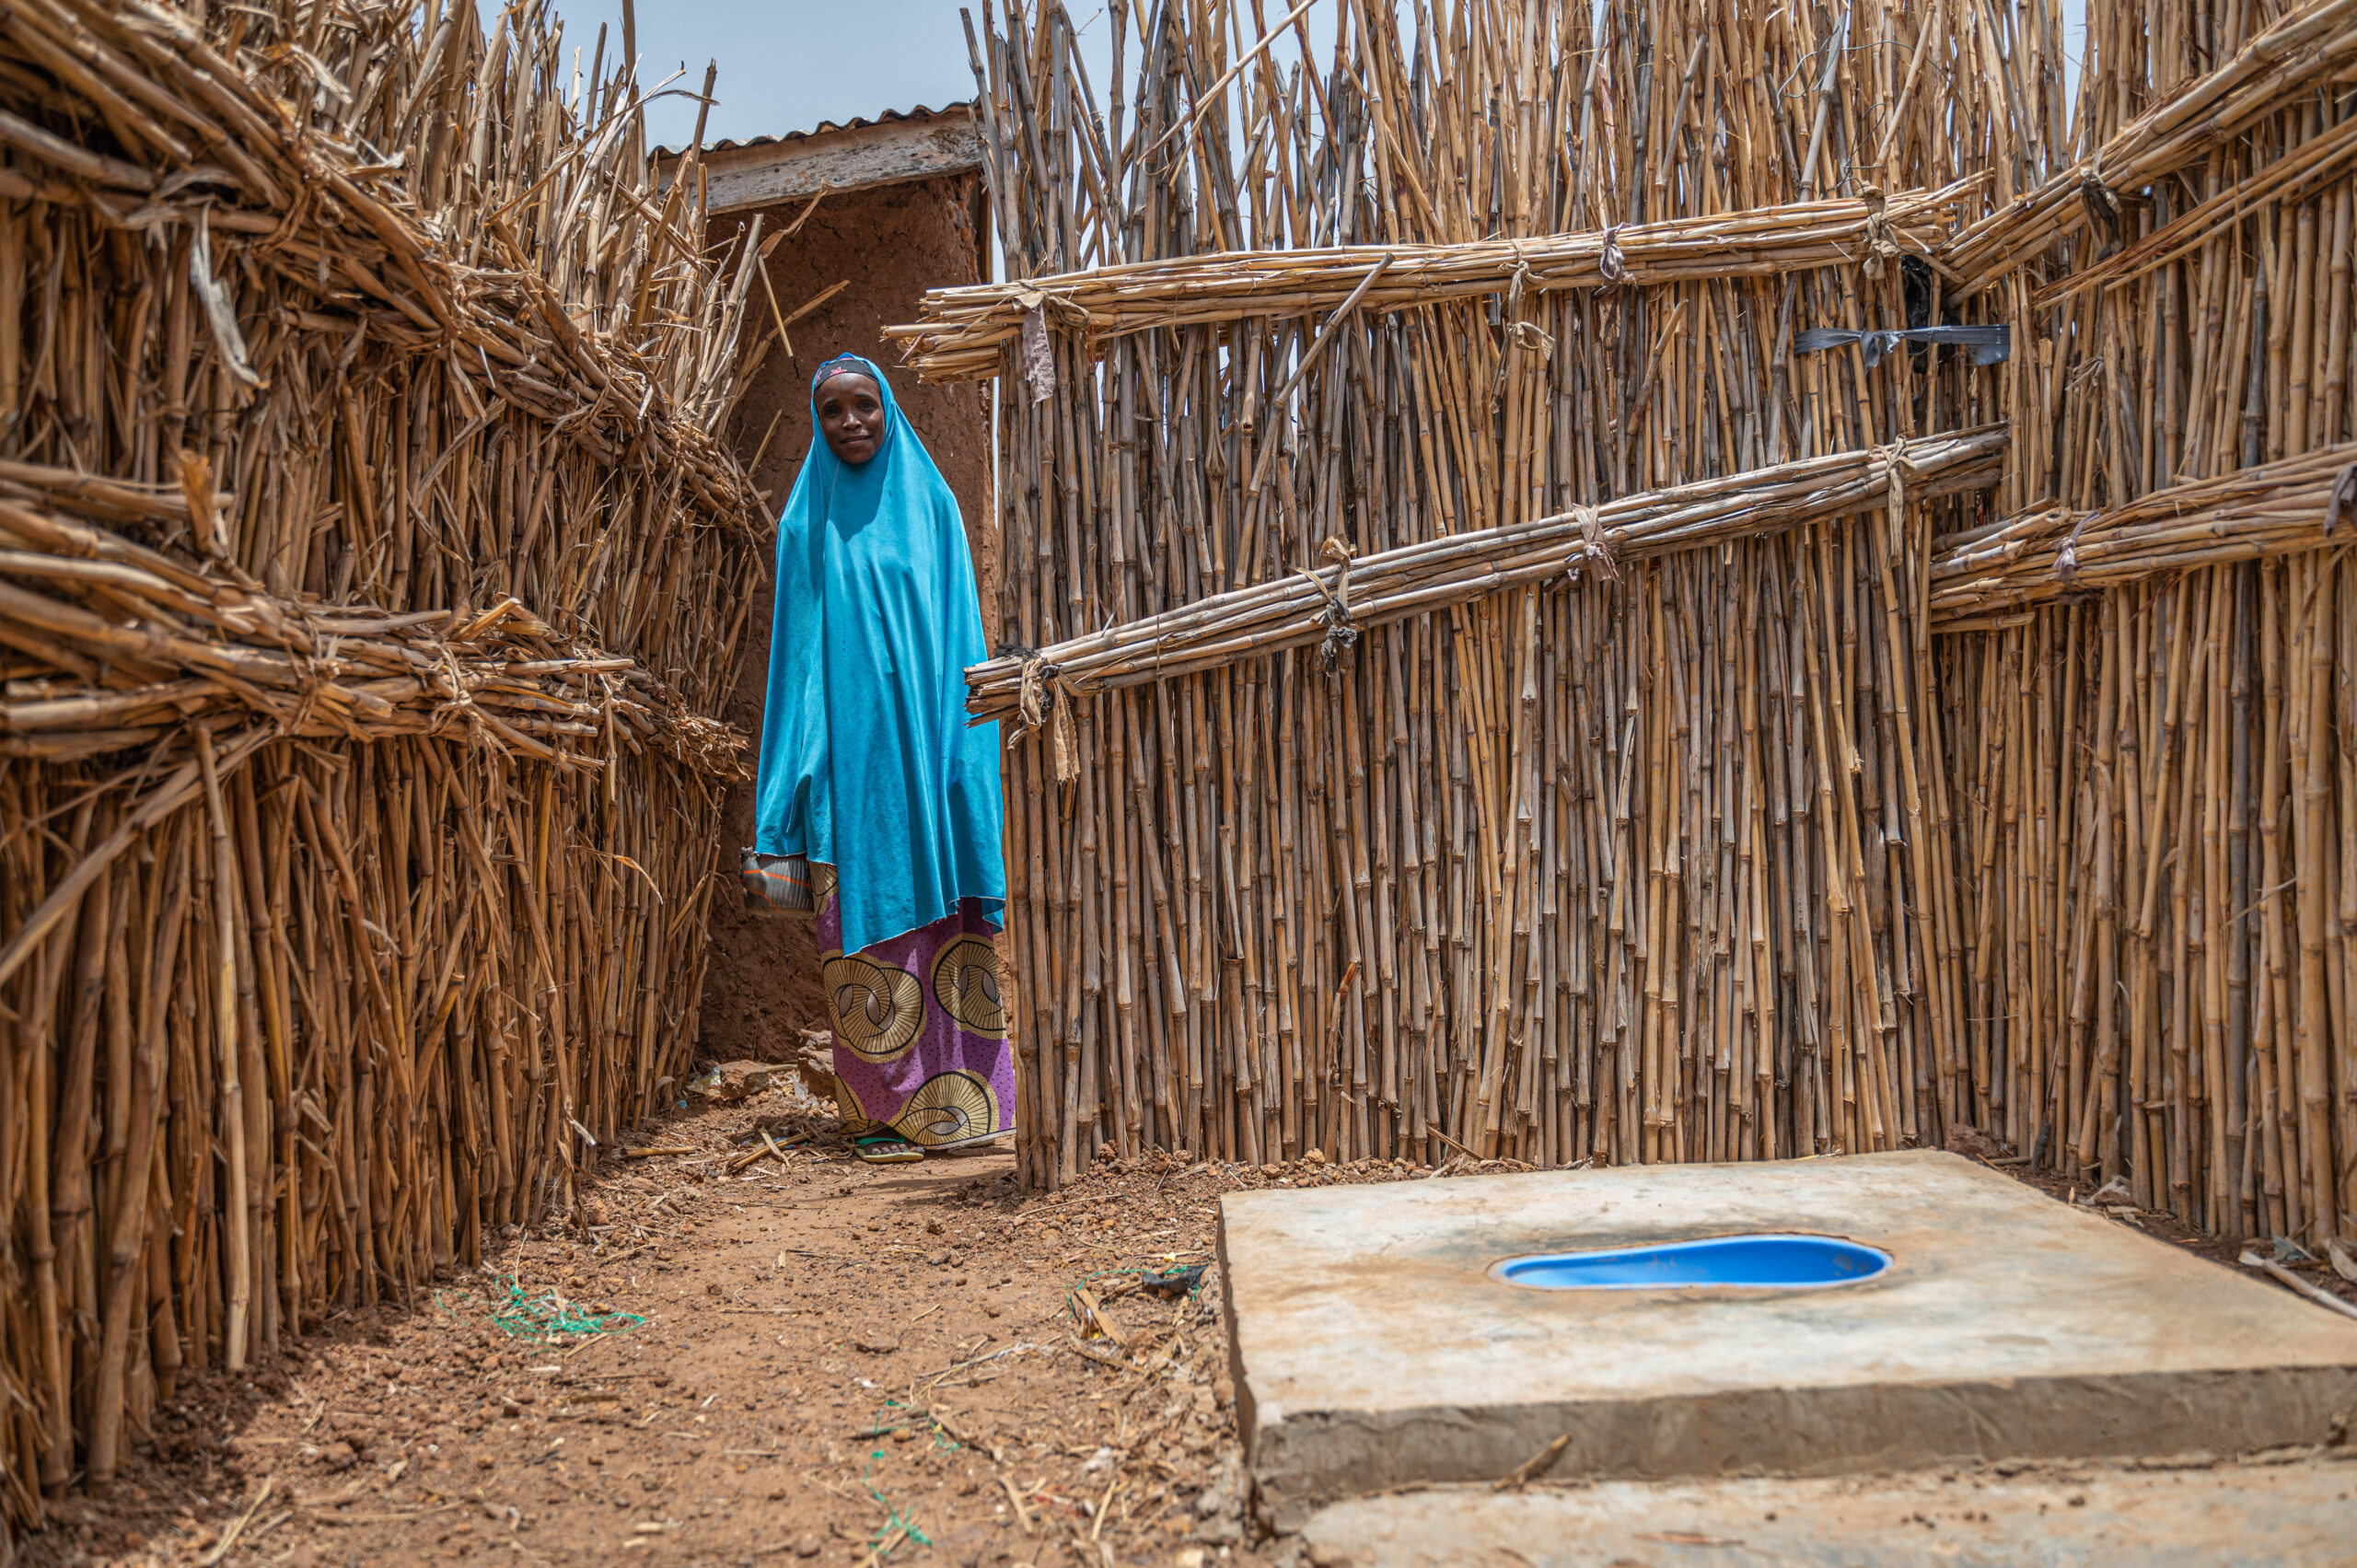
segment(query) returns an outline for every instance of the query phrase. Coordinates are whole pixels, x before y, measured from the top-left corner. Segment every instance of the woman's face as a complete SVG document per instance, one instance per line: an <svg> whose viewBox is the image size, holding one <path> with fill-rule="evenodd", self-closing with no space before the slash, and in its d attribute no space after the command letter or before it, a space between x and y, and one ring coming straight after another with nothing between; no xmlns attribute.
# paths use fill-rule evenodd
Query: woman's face
<svg viewBox="0 0 2357 1568"><path fill-rule="evenodd" d="M821 384L818 393L817 416L820 431L830 449L843 462L855 466L865 464L878 449L885 429L885 413L880 389L873 377L859 372L832 375Z"/></svg>

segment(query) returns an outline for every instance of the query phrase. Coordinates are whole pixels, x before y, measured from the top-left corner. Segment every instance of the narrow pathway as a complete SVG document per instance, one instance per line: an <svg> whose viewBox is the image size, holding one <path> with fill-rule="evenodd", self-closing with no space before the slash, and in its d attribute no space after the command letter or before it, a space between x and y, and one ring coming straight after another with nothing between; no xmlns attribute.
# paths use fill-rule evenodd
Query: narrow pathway
<svg viewBox="0 0 2357 1568"><path fill-rule="evenodd" d="M484 1272L453 1277L412 1305L358 1311L304 1342L296 1356L248 1381L209 1376L182 1388L138 1468L106 1499L67 1499L61 1527L26 1542L30 1563L365 1565L478 1559L560 1563L1248 1563L1225 1346L1212 1289L1143 1289L1144 1275L1210 1262L1218 1190L1249 1179L1160 1158L1098 1169L1075 1191L1049 1199L1019 1193L1004 1152L877 1168L852 1159L829 1116L775 1115L781 1092L679 1118L650 1135L666 1153L607 1162L586 1190L581 1222L516 1238ZM559 1298L565 1322L610 1314L606 1332L529 1334ZM737 1141L765 1120L781 1149Z"/></svg>

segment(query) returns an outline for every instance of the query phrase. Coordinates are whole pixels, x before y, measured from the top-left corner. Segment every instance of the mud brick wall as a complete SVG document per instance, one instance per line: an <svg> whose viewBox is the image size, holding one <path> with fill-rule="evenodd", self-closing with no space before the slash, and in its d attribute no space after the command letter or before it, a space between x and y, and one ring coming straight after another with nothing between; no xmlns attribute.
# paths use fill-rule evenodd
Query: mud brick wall
<svg viewBox="0 0 2357 1568"><path fill-rule="evenodd" d="M733 428L737 450L767 496L771 515L781 509L814 437L808 412L807 383L820 363L845 352L866 355L892 375L895 392L958 499L978 570L986 619L994 619L999 551L991 490L987 388L970 383L920 387L879 335L882 325L912 319L924 290L980 281L977 222L984 213L976 175L963 174L827 195L798 230L771 252L767 267L785 315L840 281L849 285L790 326L791 354L772 346L745 389ZM752 784L734 786L725 810L726 840L715 847L729 891L715 901L699 1055L709 1060L780 1060L790 1054L797 1029L824 1020L813 923L747 912L734 888L737 852L752 840ZM772 613L770 574L765 571L749 609L737 682L724 716L750 735L760 734ZM714 220L708 239L718 250L757 215L748 211ZM796 202L761 212L764 235L793 224L807 203ZM754 320L767 317L767 302L757 297L748 310Z"/></svg>

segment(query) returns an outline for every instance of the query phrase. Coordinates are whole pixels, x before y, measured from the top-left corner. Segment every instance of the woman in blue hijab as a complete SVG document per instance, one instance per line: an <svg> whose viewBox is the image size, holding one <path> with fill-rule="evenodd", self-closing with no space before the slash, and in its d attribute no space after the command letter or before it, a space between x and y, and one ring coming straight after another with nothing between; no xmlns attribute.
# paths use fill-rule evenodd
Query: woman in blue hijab
<svg viewBox="0 0 2357 1568"><path fill-rule="evenodd" d="M757 853L807 860L831 1017L839 1104L860 1156L876 1164L916 1161L923 1151L988 1142L1012 1130L1015 1085L994 947L1004 902L997 725L966 726L964 668L987 657L972 566L956 500L878 369L865 359L845 354L819 367L811 386L814 441L780 519L773 628L756 796Z"/></svg>

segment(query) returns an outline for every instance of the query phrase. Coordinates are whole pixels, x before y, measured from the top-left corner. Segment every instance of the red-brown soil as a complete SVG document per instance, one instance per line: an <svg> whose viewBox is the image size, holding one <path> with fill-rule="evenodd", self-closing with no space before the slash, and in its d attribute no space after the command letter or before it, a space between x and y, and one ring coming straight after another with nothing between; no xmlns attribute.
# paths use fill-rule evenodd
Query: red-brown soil
<svg viewBox="0 0 2357 1568"><path fill-rule="evenodd" d="M734 1564L746 1562L1170 1563L1194 1547L1207 1562L1260 1561L1246 1539L1215 1279L1192 1300L1135 1290L1136 1272L1209 1260L1219 1191L1271 1178L1155 1159L1098 1172L1056 1198L1017 1193L1006 1154L939 1156L916 1166L872 1168L851 1158L827 1112L788 1115L772 1134L788 1148L729 1175L741 1133L787 1103L778 1090L737 1106L684 1114L647 1134L649 1146L693 1151L608 1162L585 1189L585 1222L516 1239L486 1272L453 1278L412 1304L352 1313L250 1379L211 1375L183 1386L138 1463L107 1499L64 1499L58 1527L26 1543L33 1563L203 1564L238 1527L223 1562L307 1565L469 1560ZM643 1326L547 1345L518 1342L492 1321L512 1279L527 1293L644 1317ZM1091 1284L1122 1344L1082 1326L1074 1288Z"/></svg>
<svg viewBox="0 0 2357 1568"><path fill-rule="evenodd" d="M63 1499L56 1527L24 1543L29 1563L336 1565L450 1562L674 1563L1249 1564L1265 1561L1244 1508L1215 1274L1193 1300L1134 1289L1139 1272L1210 1261L1219 1193L1241 1187L1409 1179L1398 1167L1206 1167L1158 1157L1106 1164L1053 1197L1016 1191L1004 1154L986 1153L877 1169L852 1159L828 1114L782 1088L736 1106L685 1112L646 1133L646 1147L687 1151L609 1160L585 1186L579 1219L512 1239L493 1265L408 1303L352 1313L251 1378L208 1376L185 1385L111 1497ZM540 1344L515 1339L492 1321L513 1280L528 1295L645 1318L634 1328ZM2163 1217L2109 1211L2115 1218L2233 1265L2239 1245L2206 1241ZM737 1168L746 1132L766 1122L784 1150ZM1096 1332L1080 1289L1091 1290L1121 1343ZM2329 1270L2303 1270L2351 1296Z"/></svg>
<svg viewBox="0 0 2357 1568"><path fill-rule="evenodd" d="M2096 1196L2090 1182L2042 1175L2029 1175L2015 1169L2011 1174L2053 1198L2102 1214L2239 1272L2265 1281L2267 1275L2239 1265L2239 1258L2247 1249L2272 1259L2274 1245L2268 1239L2223 1239L2188 1226L2168 1214L2110 1204ZM2340 1276L2324 1260L2311 1258L2291 1261L2287 1266L2297 1276L2357 1307L2357 1283Z"/></svg>

